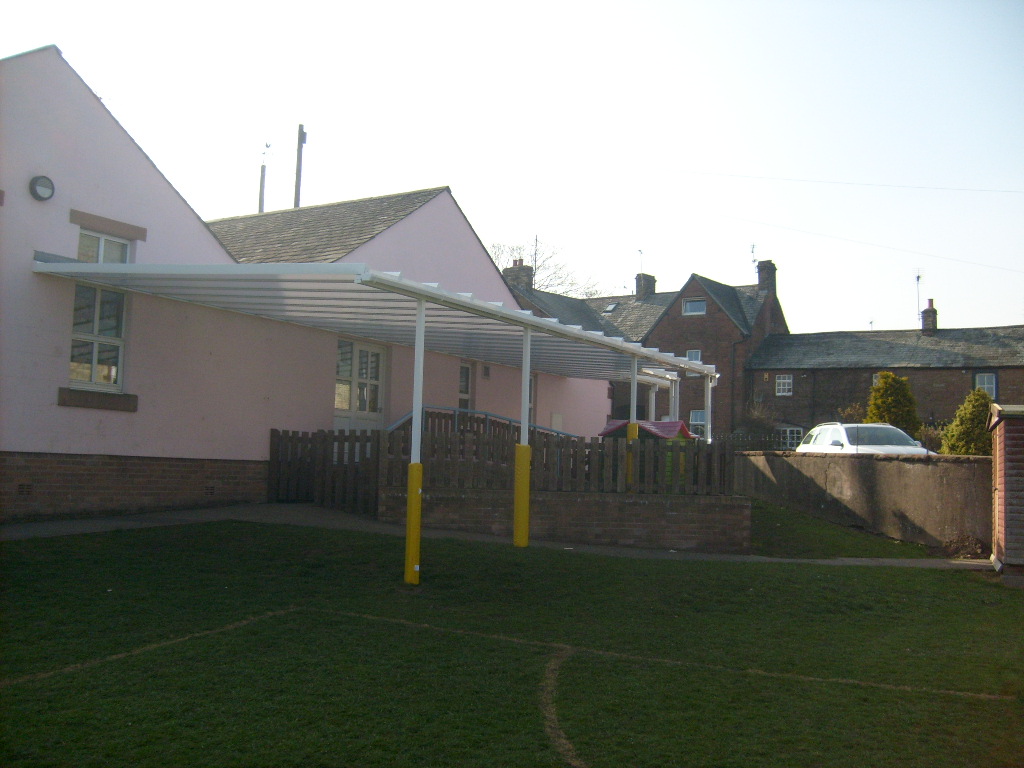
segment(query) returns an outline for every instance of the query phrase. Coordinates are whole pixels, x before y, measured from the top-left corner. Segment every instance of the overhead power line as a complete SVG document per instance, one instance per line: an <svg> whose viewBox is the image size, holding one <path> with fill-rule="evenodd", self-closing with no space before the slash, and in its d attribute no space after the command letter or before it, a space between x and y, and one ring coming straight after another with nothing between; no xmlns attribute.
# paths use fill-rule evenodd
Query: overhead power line
<svg viewBox="0 0 1024 768"><path fill-rule="evenodd" d="M914 185L906 185L828 180L805 179L785 177L764 176L692 171L694 175L716 176L730 178L779 181L797 183L821 184L900 189L910 189L940 191L972 192L1009 194L1024 194L1024 190L977 188L966 188Z"/></svg>
<svg viewBox="0 0 1024 768"><path fill-rule="evenodd" d="M831 239L882 249L912 254L979 267L1006 271L1020 274L1024 274L1024 269L983 263L960 258L945 256L904 248L874 243L845 237L817 232L745 218L732 216L726 216L732 219L749 223Z"/></svg>

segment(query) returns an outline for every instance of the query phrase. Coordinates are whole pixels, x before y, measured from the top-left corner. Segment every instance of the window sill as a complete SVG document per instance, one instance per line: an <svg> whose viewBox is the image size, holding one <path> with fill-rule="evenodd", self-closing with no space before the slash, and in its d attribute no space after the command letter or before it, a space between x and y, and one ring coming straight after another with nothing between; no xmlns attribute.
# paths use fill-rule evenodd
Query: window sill
<svg viewBox="0 0 1024 768"><path fill-rule="evenodd" d="M138 396L127 394L74 389L63 387L58 389L58 406L85 408L129 412L133 413L138 411Z"/></svg>

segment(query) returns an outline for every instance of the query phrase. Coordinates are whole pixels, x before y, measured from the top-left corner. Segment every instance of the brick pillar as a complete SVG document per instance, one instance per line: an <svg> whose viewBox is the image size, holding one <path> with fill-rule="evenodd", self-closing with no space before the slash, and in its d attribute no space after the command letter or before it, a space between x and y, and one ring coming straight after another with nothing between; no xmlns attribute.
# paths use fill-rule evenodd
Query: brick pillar
<svg viewBox="0 0 1024 768"><path fill-rule="evenodd" d="M1006 584L1024 587L1024 405L1003 406L992 404L987 425L993 433L993 524L992 562Z"/></svg>

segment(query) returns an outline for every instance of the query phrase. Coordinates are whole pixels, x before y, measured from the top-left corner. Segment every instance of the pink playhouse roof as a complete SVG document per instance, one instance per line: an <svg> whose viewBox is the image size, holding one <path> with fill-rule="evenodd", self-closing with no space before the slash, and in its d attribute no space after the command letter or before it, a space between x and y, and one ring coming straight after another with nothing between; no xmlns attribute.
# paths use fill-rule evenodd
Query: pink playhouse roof
<svg viewBox="0 0 1024 768"><path fill-rule="evenodd" d="M694 435L688 430L683 421L638 421L641 436L645 433L654 437L668 439L679 437L694 439ZM599 434L599 436L625 436L626 426L629 422L625 420L611 420ZM621 435L616 433L621 431Z"/></svg>

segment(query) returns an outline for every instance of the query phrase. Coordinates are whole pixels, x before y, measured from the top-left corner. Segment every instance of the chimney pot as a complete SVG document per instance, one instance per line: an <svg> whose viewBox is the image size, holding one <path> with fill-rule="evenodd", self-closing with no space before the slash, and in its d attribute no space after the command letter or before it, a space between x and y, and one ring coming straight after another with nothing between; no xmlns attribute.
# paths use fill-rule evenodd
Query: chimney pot
<svg viewBox="0 0 1024 768"><path fill-rule="evenodd" d="M647 298L655 292L656 278L648 274L640 273L636 275L636 294L637 300L643 300Z"/></svg>
<svg viewBox="0 0 1024 768"><path fill-rule="evenodd" d="M759 291L765 291L771 293L776 293L776 273L777 269L772 260L757 261L758 281L758 287Z"/></svg>
<svg viewBox="0 0 1024 768"><path fill-rule="evenodd" d="M534 271L533 267L524 264L524 259L513 259L513 265L502 270L502 275L509 285L520 290L533 290Z"/></svg>
<svg viewBox="0 0 1024 768"><path fill-rule="evenodd" d="M933 335L937 330L937 311L934 307L934 299L929 299L927 308L921 312L922 332L925 335Z"/></svg>

